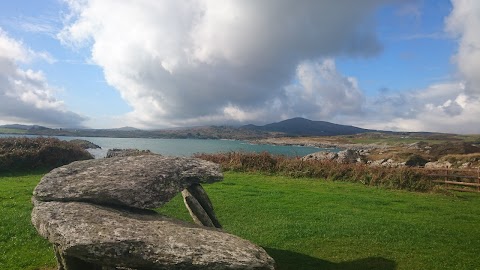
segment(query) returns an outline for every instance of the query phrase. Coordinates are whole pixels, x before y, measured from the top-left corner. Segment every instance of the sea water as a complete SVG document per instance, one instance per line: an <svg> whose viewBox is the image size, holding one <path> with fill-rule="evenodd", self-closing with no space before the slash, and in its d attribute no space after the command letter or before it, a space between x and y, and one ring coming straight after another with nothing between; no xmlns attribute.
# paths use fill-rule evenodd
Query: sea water
<svg viewBox="0 0 480 270"><path fill-rule="evenodd" d="M55 136L62 140L66 140L81 139L89 141L100 146L102 149L88 149L96 158L105 157L108 149L118 148L122 149L129 148L144 150L149 150L158 154L174 156L190 156L196 153L201 153L238 152L267 152L273 154L292 156L303 156L320 151L327 151L338 152L340 149L325 149L313 147L258 144L251 143L246 141L232 140L198 139L165 139L143 138L118 138L96 137L81 137ZM0 134L0 137L15 136L20 136L35 137L37 136L19 135L4 135Z"/></svg>

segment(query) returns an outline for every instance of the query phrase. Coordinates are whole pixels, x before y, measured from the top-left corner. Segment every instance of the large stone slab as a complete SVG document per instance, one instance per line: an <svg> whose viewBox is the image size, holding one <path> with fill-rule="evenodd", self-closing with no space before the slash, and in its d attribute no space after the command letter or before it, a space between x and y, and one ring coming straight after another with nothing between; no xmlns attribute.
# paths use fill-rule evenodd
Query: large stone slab
<svg viewBox="0 0 480 270"><path fill-rule="evenodd" d="M274 261L263 249L245 240L217 229L202 227L172 219L158 214L150 210L135 209L136 212L121 210L80 202L44 202L34 201L35 206L32 213L32 222L40 234L51 242L55 244L56 248L63 256L102 266L125 267L137 269L274 269Z"/></svg>
<svg viewBox="0 0 480 270"><path fill-rule="evenodd" d="M70 164L53 170L43 177L41 181L34 190L34 196L37 200L46 201L79 201L105 205L113 205L140 208L153 208L158 207L169 201L178 193L193 184L200 183L210 183L223 180L223 176L218 164L194 158L176 157L167 157L156 155L141 155L143 156L119 157L74 162Z"/></svg>

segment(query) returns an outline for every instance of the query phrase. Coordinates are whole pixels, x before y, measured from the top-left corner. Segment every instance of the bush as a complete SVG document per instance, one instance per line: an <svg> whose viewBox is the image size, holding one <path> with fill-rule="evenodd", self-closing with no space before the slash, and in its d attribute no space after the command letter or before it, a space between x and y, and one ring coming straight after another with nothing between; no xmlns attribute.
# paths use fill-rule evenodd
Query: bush
<svg viewBox="0 0 480 270"><path fill-rule="evenodd" d="M303 160L300 158L272 155L266 152L258 154L254 153L250 153L228 152L230 153L206 154L196 154L195 157L211 161L220 164L224 170L228 170L242 172L255 172L284 175L298 178L302 177L321 178L334 181L360 182L366 185L375 186L381 186L398 189L402 189L416 191L429 191L433 188L427 171L409 168L393 168L368 166L364 164L341 164L333 161Z"/></svg>
<svg viewBox="0 0 480 270"><path fill-rule="evenodd" d="M417 154L414 154L409 157L408 158L405 163L406 166L413 167L425 166L425 165L428 161L428 160L421 156Z"/></svg>
<svg viewBox="0 0 480 270"><path fill-rule="evenodd" d="M72 162L78 160L84 160L93 158L91 154L76 144L54 138L36 137L38 138L14 137L8 138L0 138L0 172L25 170L44 169L52 169Z"/></svg>

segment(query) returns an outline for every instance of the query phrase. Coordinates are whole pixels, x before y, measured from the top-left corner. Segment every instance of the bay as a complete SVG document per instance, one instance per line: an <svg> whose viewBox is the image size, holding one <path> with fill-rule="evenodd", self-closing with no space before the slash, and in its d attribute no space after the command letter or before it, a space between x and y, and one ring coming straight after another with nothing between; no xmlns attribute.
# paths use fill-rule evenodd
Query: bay
<svg viewBox="0 0 480 270"><path fill-rule="evenodd" d="M122 149L129 148L144 150L149 150L154 153L171 156L190 156L196 153L210 153L229 152L233 151L238 152L257 152L255 153L266 152L277 155L296 156L301 156L320 151L325 151L338 152L340 149L327 149L303 146L289 146L277 145L255 144L245 141L232 140L178 139L164 139L142 138L118 138L96 137L81 137L55 136L62 140L66 140L81 139L89 141L100 146L102 149L88 149L96 158L105 157L108 149L118 148ZM0 134L0 137L19 136L36 137L27 135L10 135Z"/></svg>

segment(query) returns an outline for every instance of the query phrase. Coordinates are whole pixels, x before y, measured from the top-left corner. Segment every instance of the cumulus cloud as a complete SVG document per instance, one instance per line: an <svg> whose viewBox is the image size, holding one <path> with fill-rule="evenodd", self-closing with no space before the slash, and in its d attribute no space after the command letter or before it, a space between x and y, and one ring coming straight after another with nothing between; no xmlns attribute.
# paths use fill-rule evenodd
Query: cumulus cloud
<svg viewBox="0 0 480 270"><path fill-rule="evenodd" d="M467 83L467 90L470 94L480 96L480 11L480 1L466 0L452 0L453 9L446 21L446 29L458 39L458 52L455 58L459 71Z"/></svg>
<svg viewBox="0 0 480 270"><path fill-rule="evenodd" d="M0 118L3 123L18 123L41 124L52 126L79 126L84 119L83 117L67 110L62 101L57 100L54 95L55 89L48 84L44 74L40 71L34 71L30 69L23 69L19 67L19 63L23 62L27 62L37 58L45 60L51 59L48 54L43 52L37 53L25 47L22 43L11 38L0 27Z"/></svg>
<svg viewBox="0 0 480 270"><path fill-rule="evenodd" d="M91 60L103 69L107 83L116 88L134 110L128 116L138 124L151 127L166 125L200 124L220 122L258 122L271 120L283 115L306 114L320 117L334 115L333 102L353 104L337 106L341 113L351 113L358 111L362 97L355 80L337 74L331 61L324 62L311 60L337 55L368 56L377 54L382 48L375 34L375 22L370 19L378 7L387 1L374 0L356 1L257 1L253 0L239 1L227 0L153 1L73 0L67 2L71 11L64 29L58 36L64 43L73 46L86 46L91 48ZM308 102L305 107L293 101Z"/></svg>
<svg viewBox="0 0 480 270"><path fill-rule="evenodd" d="M134 110L126 116L131 125L150 127L228 123L263 123L299 116L320 120L335 121L369 128L414 131L427 131L479 133L480 105L480 1L452 0L453 10L446 20L445 30L458 41L458 51L454 58L458 71L457 81L443 82L413 91L384 91L375 96L365 96L356 79L342 74L336 69L334 57L341 55L352 57L368 57L379 53L383 49L375 34L374 11L383 4L396 1L367 0L335 1L243 1L223 0L156 1L140 0L136 1L90 0L79 1L67 0L71 12L59 37L64 44L91 48L91 61L102 68L107 82L118 90L123 98ZM421 16L421 11L413 1L401 1L404 5L400 12Z"/></svg>
<svg viewBox="0 0 480 270"><path fill-rule="evenodd" d="M368 98L365 105L366 111L362 117L352 117L349 119L350 123L373 129L403 131L429 131L459 133L479 133L478 121L480 114L480 98L467 94L465 84L458 82L447 82L432 85L425 89L403 92L385 91L374 97Z"/></svg>
<svg viewBox="0 0 480 270"><path fill-rule="evenodd" d="M376 96L368 98L365 107L365 114L361 117L351 117L346 120L350 123L370 128L379 129L411 131L430 131L460 133L480 133L479 121L480 117L480 31L480 1L458 0L452 0L453 9L445 21L445 30L458 41L458 50L453 59L458 71L457 81L436 83L426 88L413 91L392 91L384 90Z"/></svg>
<svg viewBox="0 0 480 270"><path fill-rule="evenodd" d="M339 115L347 115L358 114L362 112L365 99L363 94L359 87L356 79L352 77L346 77L339 73L336 68L335 63L332 59L328 59L321 61L307 61L303 62L297 67L295 84L286 87L286 97L285 101L289 112L291 116L299 115L314 119L330 119L334 116Z"/></svg>

